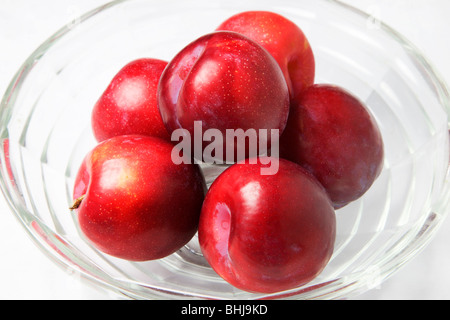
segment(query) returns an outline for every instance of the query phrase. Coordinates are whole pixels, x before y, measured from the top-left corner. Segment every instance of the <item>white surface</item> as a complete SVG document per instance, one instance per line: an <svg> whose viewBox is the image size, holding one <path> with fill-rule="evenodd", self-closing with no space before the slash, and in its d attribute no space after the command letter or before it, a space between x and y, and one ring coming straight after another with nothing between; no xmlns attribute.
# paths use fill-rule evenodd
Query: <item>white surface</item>
<svg viewBox="0 0 450 320"><path fill-rule="evenodd" d="M48 259L31 241L10 211L2 194L0 200L0 299L116 299L115 295L90 286L77 275L61 268ZM0 95L4 93L9 82L22 63L34 49L60 27L68 23L84 12L108 2L104 0L0 0ZM344 2L355 6L384 21L412 41L429 59L439 71L447 83L450 83L450 68L448 34L450 23L447 18L450 14L450 1L446 0L345 0ZM362 295L357 299L450 299L450 252L448 248L450 241L450 219L447 219L439 232L429 246L412 261L382 284Z"/></svg>

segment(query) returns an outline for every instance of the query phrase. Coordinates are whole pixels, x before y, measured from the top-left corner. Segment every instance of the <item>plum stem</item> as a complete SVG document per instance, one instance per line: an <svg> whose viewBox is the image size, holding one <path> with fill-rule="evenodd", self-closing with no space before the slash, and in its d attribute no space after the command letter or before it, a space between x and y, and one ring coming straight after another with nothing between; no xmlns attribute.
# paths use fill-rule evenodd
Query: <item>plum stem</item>
<svg viewBox="0 0 450 320"><path fill-rule="evenodd" d="M85 197L85 195L82 195L82 196L74 200L73 204L72 205L69 209L71 210L75 210L76 209L80 206L82 202Z"/></svg>

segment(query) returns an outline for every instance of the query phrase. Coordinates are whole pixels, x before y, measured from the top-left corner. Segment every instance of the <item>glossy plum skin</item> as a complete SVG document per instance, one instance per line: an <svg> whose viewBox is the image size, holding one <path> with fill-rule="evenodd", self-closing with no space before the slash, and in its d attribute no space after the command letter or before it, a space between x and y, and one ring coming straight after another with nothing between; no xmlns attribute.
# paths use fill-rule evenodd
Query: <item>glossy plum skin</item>
<svg viewBox="0 0 450 320"><path fill-rule="evenodd" d="M300 166L284 159L279 159L279 171L274 175L260 175L261 164L237 163L226 170L213 182L206 196L200 218L198 237L202 251L207 261L218 274L232 285L245 291L269 293L290 289L309 282L321 272L328 262L333 252L336 230L336 220L334 210L325 191L315 178Z"/></svg>
<svg viewBox="0 0 450 320"><path fill-rule="evenodd" d="M291 107L291 112L287 127L280 140L280 156L303 166L309 171L320 181L327 191L336 209L340 208L362 196L371 186L382 170L384 154L382 136L375 120L361 101L347 91L337 86L325 84L316 84L305 91L301 99L296 105Z"/></svg>
<svg viewBox="0 0 450 320"><path fill-rule="evenodd" d="M149 58L142 58L130 62L121 69L114 77L95 105L92 113L91 120L93 132L95 137L98 142L105 140L114 136L130 134L137 134L148 135L170 140L170 136L167 132L163 123L157 107L157 86L161 75L164 69L167 65L167 61Z"/></svg>
<svg viewBox="0 0 450 320"><path fill-rule="evenodd" d="M289 111L289 92L281 71L276 62L264 48L247 38L234 32L215 32L203 36L191 43L178 53L169 64L161 77L158 93L158 106L164 123L170 135L175 129L185 129L194 137L194 121L202 121L203 131L210 129L218 129L225 138L227 129L241 129L245 131L249 129L278 129L281 134L286 124ZM226 144L230 142L224 140L223 147L225 157ZM209 142L202 144L203 150ZM268 146L271 143L269 134Z"/></svg>
<svg viewBox="0 0 450 320"><path fill-rule="evenodd" d="M199 216L205 192L205 182L198 166L185 164L175 165L171 160L172 143L159 138L136 135L125 135L111 138L100 143L87 154L77 174L73 195L74 199L84 197L76 210L80 227L86 237L100 250L110 255L127 260L142 261L162 258L172 253L188 242L197 231Z"/></svg>
<svg viewBox="0 0 450 320"><path fill-rule="evenodd" d="M313 52L309 42L302 30L294 23L288 19L274 12L262 11L245 11L237 14L229 18L220 25L216 30L225 30L237 32L246 36L253 40L262 46L275 58L283 72L289 88L291 99L296 99L301 93L301 92L314 83L315 73L315 60Z"/></svg>

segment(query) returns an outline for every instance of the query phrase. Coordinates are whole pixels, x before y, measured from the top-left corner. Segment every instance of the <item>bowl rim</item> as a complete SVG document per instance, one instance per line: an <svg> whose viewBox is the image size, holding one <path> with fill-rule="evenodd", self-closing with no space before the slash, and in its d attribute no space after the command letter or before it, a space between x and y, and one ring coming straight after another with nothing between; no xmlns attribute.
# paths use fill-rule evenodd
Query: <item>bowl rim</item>
<svg viewBox="0 0 450 320"><path fill-rule="evenodd" d="M53 262L66 270L80 274L82 278L93 284L107 289L121 296L127 296L134 299L150 298L144 293L140 293L130 288L130 281L125 281L113 279L103 272L102 277L93 272L81 269L77 262L78 258L70 253L64 243L53 232L44 225L32 218L30 212L23 209L12 191L14 187L9 179L3 149L0 155L0 187L7 204L34 244ZM374 20L382 32L389 35L421 65L431 80L440 103L448 117L447 124L450 132L450 96L448 87L440 74L414 44L384 22L355 7L337 0L321 0L339 6L364 18ZM399 254L380 265L381 272L377 273L377 279L383 281L413 258L430 242L450 211L450 197L447 197L427 218L421 228L408 231L414 234L413 241L409 242ZM33 67L50 48L62 37L78 27L67 24L58 30L34 50L20 67L10 82L0 102L0 124L6 124L10 118L15 101L22 84ZM351 274L350 276L322 284L327 290L321 290L304 293L303 299L337 299L357 295L367 289L367 283L359 280L358 274ZM74 20L80 25L96 15L125 2L132 2L136 0L114 0L86 12ZM152 293L156 293L159 298L194 298L183 293L169 292L151 287ZM265 298L295 298L299 293L297 288L286 292L266 295ZM443 194L450 195L450 166L448 166ZM0 140L4 141L8 136L4 127L0 127ZM35 228L29 228L32 221L36 223ZM142 283L137 285L143 287Z"/></svg>

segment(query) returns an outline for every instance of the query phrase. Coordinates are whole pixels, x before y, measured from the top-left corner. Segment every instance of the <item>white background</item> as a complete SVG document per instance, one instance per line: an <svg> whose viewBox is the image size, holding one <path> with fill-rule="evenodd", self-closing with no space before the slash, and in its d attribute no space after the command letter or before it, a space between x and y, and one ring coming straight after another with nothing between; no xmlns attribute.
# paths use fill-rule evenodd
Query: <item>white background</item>
<svg viewBox="0 0 450 320"><path fill-rule="evenodd" d="M48 259L32 242L11 213L2 195L0 195L0 299L116 299L116 296L101 289L92 287L77 275L61 268ZM108 2L104 0L0 0L0 93L2 96L11 79L22 63L36 47L58 29L86 11ZM384 21L412 41L425 55L439 71L447 83L450 83L450 43L448 34L450 30L450 1L446 0L344 0L343 2L353 5ZM358 299L450 299L450 220L448 218L429 246L413 260L382 284L358 297Z"/></svg>

